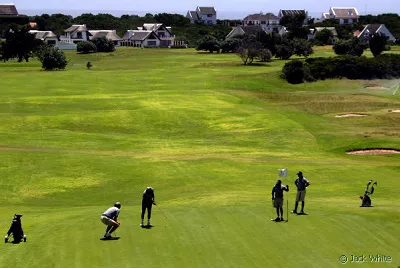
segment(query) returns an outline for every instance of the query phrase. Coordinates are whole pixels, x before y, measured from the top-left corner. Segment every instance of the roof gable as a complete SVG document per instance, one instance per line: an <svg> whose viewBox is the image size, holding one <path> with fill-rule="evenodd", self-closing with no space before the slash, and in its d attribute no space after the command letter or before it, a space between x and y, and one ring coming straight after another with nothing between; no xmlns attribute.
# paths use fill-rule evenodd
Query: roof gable
<svg viewBox="0 0 400 268"><path fill-rule="evenodd" d="M261 14L251 14L245 17L244 20L246 21L250 20L259 21L278 20L279 20L279 18L273 14L271 13L264 14L260 13Z"/></svg>
<svg viewBox="0 0 400 268"><path fill-rule="evenodd" d="M335 17L338 18L348 19L349 18L359 18L358 12L356 8L354 7L331 7L331 10Z"/></svg>
<svg viewBox="0 0 400 268"><path fill-rule="evenodd" d="M198 11L202 14L209 14L216 15L216 11L214 7L197 7Z"/></svg>
<svg viewBox="0 0 400 268"><path fill-rule="evenodd" d="M87 28L85 24L81 25L73 25L70 27L64 30L64 32L71 32L69 33L76 32L86 32L87 30Z"/></svg>
<svg viewBox="0 0 400 268"><path fill-rule="evenodd" d="M0 15L6 15L10 16L10 15L14 16L18 16L18 12L14 4L0 4Z"/></svg>
<svg viewBox="0 0 400 268"><path fill-rule="evenodd" d="M283 15L281 16L288 16L303 15L307 15L306 12L307 14L306 10L281 10L281 12L279 12Z"/></svg>

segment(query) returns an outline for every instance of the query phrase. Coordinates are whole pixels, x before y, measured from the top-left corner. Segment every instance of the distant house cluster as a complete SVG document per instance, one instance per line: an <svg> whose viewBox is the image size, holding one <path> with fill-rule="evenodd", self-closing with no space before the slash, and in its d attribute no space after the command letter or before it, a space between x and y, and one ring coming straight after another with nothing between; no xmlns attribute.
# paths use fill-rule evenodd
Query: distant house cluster
<svg viewBox="0 0 400 268"><path fill-rule="evenodd" d="M30 30L30 33L35 34L36 38L43 40L46 44L53 45L64 50L72 50L77 48L77 43L84 41L91 41L96 38L100 37L104 37L113 42L115 46L153 47L157 47L186 46L184 42L175 40L175 36L171 33L171 27L167 27L160 23L147 23L135 30L127 30L121 39L115 30L89 30L85 24L81 25L74 25L64 30L64 34L58 37L52 31L44 31Z"/></svg>
<svg viewBox="0 0 400 268"><path fill-rule="evenodd" d="M32 30L30 31L36 38L41 40L47 44L56 46L62 49L76 49L78 42L85 41L89 41L99 37L104 37L113 42L115 46L152 47L168 47L177 46L181 47L187 45L182 41L177 41L170 27L160 23L144 23L143 26L125 32L122 37L118 36L116 30L107 30L101 29L97 30L89 29L85 24L79 25L73 25L66 29L62 35L58 36L50 31L44 31ZM287 16L304 16L303 25L307 25L310 18L308 14L307 10L291 10L281 9L276 15L272 13L263 13L249 14L242 20L242 24L234 27L226 37L228 39L248 35L252 35L262 31L268 33L284 34L288 31L284 26L280 25L282 19ZM359 22L360 17L356 7L330 7L328 12L324 12L321 17L314 20L314 22L321 22L328 19L334 19L339 21L339 24L350 24ZM213 25L217 24L217 10L213 7L207 7L197 6L194 11L187 11L186 17L193 23ZM391 34L388 28L382 24L368 24L363 30L355 32L354 36L368 41L372 35L381 34L387 36L390 41L396 41L395 37ZM0 22L21 18L14 4L0 4ZM334 39L338 36L337 30L333 27L317 27L310 29L309 39L315 38L316 34L321 31L326 29L331 31ZM36 27L36 23L30 21L29 25L33 28Z"/></svg>
<svg viewBox="0 0 400 268"><path fill-rule="evenodd" d="M192 23L200 23L213 25L217 23L217 13L214 7L197 7L195 11L188 11L186 15L186 16L190 21Z"/></svg>
<svg viewBox="0 0 400 268"><path fill-rule="evenodd" d="M310 18L306 10L284 10L280 9L277 16L272 13L265 13L249 14L243 19L242 24L235 27L225 38L228 39L248 35L253 35L259 32L263 31L267 33L272 33L283 34L287 32L286 28L281 25L280 24L281 19L286 16L294 16L301 15L305 18L302 25L307 25ZM339 21L339 24L350 24L359 22L359 13L355 7L330 7L329 11L322 14L321 18L316 19L314 22L321 22L327 19L335 19ZM361 38L368 40L373 34L382 34L388 37L389 41L396 41L395 37L390 32L384 24L369 24L361 31L354 34L355 37ZM333 39L337 39L338 35L337 30L333 27L316 27L312 29L311 28L308 37L310 39L315 38L316 34L322 30L326 29L332 32Z"/></svg>

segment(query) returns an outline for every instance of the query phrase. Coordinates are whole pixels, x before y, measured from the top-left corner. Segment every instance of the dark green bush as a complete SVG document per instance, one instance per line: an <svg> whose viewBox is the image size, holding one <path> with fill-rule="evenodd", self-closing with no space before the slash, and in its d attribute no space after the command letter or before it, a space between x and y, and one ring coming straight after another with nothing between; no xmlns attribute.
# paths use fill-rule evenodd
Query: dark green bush
<svg viewBox="0 0 400 268"><path fill-rule="evenodd" d="M289 62L288 62L284 65L283 70L283 74L285 78L288 82L292 84L296 84L303 83L305 74L303 62L298 60L294 60Z"/></svg>
<svg viewBox="0 0 400 268"><path fill-rule="evenodd" d="M37 56L41 62L42 64L42 68L46 70L60 70L65 69L66 65L67 66L68 62L63 51L53 46L51 46L43 45L37 52Z"/></svg>
<svg viewBox="0 0 400 268"><path fill-rule="evenodd" d="M113 42L114 41L108 40L104 35L103 37L99 37L92 39L92 41L96 47L97 48L97 52L114 52L115 50L115 46Z"/></svg>
<svg viewBox="0 0 400 268"><path fill-rule="evenodd" d="M93 43L89 41L82 41L77 44L77 52L84 54L92 53L97 51L96 45Z"/></svg>
<svg viewBox="0 0 400 268"><path fill-rule="evenodd" d="M305 64L301 65L298 63L287 63L284 67L282 71L285 78L289 83L300 82L301 72L304 74L302 80L309 81L318 80L322 80L330 78L366 79L385 79L400 78L400 54L383 54L372 58L352 56L348 55L326 58L310 58L305 61ZM298 70L300 67L302 71Z"/></svg>

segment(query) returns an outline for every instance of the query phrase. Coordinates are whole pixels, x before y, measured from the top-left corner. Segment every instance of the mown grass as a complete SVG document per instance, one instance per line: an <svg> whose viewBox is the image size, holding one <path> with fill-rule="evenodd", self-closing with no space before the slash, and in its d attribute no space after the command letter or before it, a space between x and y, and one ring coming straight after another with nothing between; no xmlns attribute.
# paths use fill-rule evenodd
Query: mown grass
<svg viewBox="0 0 400 268"><path fill-rule="evenodd" d="M0 92L0 227L7 232L12 214L23 212L23 223L30 242L20 245L4 245L0 247L0 267L139 267L335 267L340 265L339 255L382 254L392 256L393 262L387 266L397 267L400 263L398 240L400 216L398 193L399 155L368 156L345 155L346 150L365 148L400 148L400 113L389 112L400 108L399 93L367 88L372 81L342 80L329 80L290 86L278 76L285 61L276 60L262 65L243 66L236 55L200 53L190 49L183 50L119 48L115 53L80 55L67 51L70 62L66 71L42 72L37 61L19 64L12 62L0 64L1 87ZM270 223L270 218L275 216L270 203L270 191L276 180L278 168L288 168L290 177L281 179L292 187L287 196L292 209L295 194L293 182L297 171L302 170L311 182L307 195L306 209L308 216L291 216L287 224ZM115 201L122 201L120 240L109 242L100 241L104 228L99 219L102 212ZM168 218L155 208L153 214L155 228L148 230L139 228L141 193L148 184L155 187L156 199ZM375 207L361 210L359 198L369 178L379 182L372 199ZM369 117L355 118L336 118L335 114L365 112ZM331 50L322 47L315 56L333 55ZM377 85L394 85L396 81L373 81ZM90 71L85 68L88 60L94 65Z"/></svg>

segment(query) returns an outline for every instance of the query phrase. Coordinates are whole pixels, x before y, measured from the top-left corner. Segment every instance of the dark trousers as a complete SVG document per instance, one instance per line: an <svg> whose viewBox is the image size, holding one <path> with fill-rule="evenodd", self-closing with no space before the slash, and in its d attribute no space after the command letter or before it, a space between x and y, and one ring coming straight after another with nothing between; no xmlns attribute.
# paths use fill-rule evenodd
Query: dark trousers
<svg viewBox="0 0 400 268"><path fill-rule="evenodd" d="M143 221L146 210L147 208L147 217L150 221L151 216L152 204L153 203L143 202L142 203L142 211L141 218Z"/></svg>

